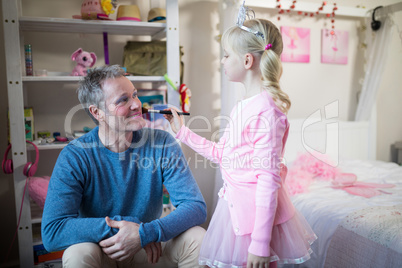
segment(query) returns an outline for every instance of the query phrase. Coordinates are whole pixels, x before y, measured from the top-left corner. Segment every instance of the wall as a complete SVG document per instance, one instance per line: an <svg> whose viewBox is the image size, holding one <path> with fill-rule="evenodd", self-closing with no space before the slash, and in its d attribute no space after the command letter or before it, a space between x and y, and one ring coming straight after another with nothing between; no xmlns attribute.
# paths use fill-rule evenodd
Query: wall
<svg viewBox="0 0 402 268"><path fill-rule="evenodd" d="M287 26L301 27L310 29L310 63L305 63L283 62L283 75L281 79L281 85L292 101L292 106L288 116L291 118L306 118L317 110L335 101L339 101L339 120L349 120L353 118L354 110L350 103L356 104L355 91L356 93L358 79L362 77L361 72L356 74L359 70L359 66L362 66L361 57L361 50L358 50L359 41L357 33L357 29L361 20L355 19L336 18L336 30L349 31L348 64L335 64L321 63L321 30L330 28L330 21L325 18L313 18L301 16L282 16L280 21L277 20L277 11L263 12L260 8L258 14L273 21L278 27ZM285 47L290 44L284 44Z"/></svg>
<svg viewBox="0 0 402 268"><path fill-rule="evenodd" d="M262 9L256 9L257 16L263 16L274 21L279 26L299 26L311 29L311 54L310 63L284 63L284 72L281 83L282 87L288 92L293 102L289 117L294 118L306 117L334 101L339 101L339 118L343 120L353 119L356 106L357 93L361 86L358 81L363 77L363 53L360 46L359 31L360 20L352 18L336 19L336 29L349 31L349 61L347 65L320 64L320 31L324 26L325 20L312 18L300 18L283 16L279 23L276 19L276 12ZM179 0L180 10L180 43L183 47L184 81L192 90L192 116L185 119L192 120L191 125L192 129L204 129L208 127L198 116L203 116L211 123L209 132L198 132L209 140L212 134L220 128L214 120L220 113L220 45L216 40L219 33L218 0ZM402 112L401 95L402 76L398 75L394 70L402 70L402 43L395 32L391 45L388 62L377 100L378 117L377 156L379 160L389 160L390 146L394 141L402 139L402 125L397 119ZM85 49L97 53L99 65L104 61L101 36L95 35L63 34L51 35L44 33L29 33L25 38L25 42L33 43L34 57L47 59L38 62L34 67L57 71L68 72L75 66L69 57L79 44ZM78 103L73 85L62 86L56 83L42 88L37 88L27 92L30 100L29 105L34 105L37 116L46 114L45 120L39 121L37 128L55 130L64 127L59 118ZM3 215L9 215L1 221L0 236L4 242L0 244L0 259L4 259L4 254L8 249L16 224L12 176L0 173L0 210ZM204 227L206 227L214 209L213 199L216 193L215 187L215 167L184 145L183 150L188 159L193 173L207 202L208 208L208 220ZM70 18L74 14L79 14L80 0L69 1L55 0L43 0L37 1L23 0L24 16L49 16ZM119 36L109 37L110 46L115 48L109 52L111 63L122 64L122 52L125 42L134 38ZM3 30L1 26L0 33L0 91L3 96L7 96L4 68ZM0 98L0 126L6 126L6 116L7 98ZM119 4L128 3L137 3L145 20L149 1L119 1ZM5 151L7 144L5 127L0 127L0 153ZM91 123L84 114L78 114L74 120L80 127ZM56 89L60 99L64 100L62 105L46 95ZM395 15L395 24L402 25L402 11ZM354 6L357 1L337 1L339 6L345 5ZM17 255L17 248L15 244L10 259L15 259ZM51 172L44 167L45 163L41 163L40 173ZM387 5L397 1L389 0L380 2ZM369 3L375 6L375 1ZM50 151L42 154L52 154Z"/></svg>
<svg viewBox="0 0 402 268"><path fill-rule="evenodd" d="M206 132L196 132L200 135L209 139L211 134L219 129L219 125L213 120L220 114L220 76L219 72L220 62L220 47L218 42L215 38L219 33L217 26L219 22L218 5L216 1L187 1L181 0L180 2L180 43L184 49L184 55L183 59L185 64L184 81L192 90L191 107L192 116L186 119L192 129L211 129ZM190 166L200 188L206 201L208 209L208 217L207 222L202 226L207 227L214 208L213 200L214 192L216 166L187 147L183 144L183 150L186 157L189 161ZM209 127L207 123L211 123Z"/></svg>

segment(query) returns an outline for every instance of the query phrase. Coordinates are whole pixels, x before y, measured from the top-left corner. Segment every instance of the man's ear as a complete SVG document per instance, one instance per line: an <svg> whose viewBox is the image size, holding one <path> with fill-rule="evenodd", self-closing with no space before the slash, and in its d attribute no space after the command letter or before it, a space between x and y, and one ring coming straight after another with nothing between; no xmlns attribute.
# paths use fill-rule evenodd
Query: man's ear
<svg viewBox="0 0 402 268"><path fill-rule="evenodd" d="M246 53L244 57L244 65L245 69L251 69L254 63L255 58L254 57L251 53Z"/></svg>
<svg viewBox="0 0 402 268"><path fill-rule="evenodd" d="M97 119L99 122L104 121L104 115L103 111L99 109L99 108L94 105L90 105L88 109L89 109L89 111L95 119Z"/></svg>

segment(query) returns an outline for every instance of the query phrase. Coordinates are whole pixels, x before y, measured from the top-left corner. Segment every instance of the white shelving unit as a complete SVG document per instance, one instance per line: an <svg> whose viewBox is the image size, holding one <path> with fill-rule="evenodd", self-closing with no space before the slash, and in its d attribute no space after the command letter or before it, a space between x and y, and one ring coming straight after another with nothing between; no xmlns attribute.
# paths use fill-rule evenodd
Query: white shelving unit
<svg viewBox="0 0 402 268"><path fill-rule="evenodd" d="M20 267L34 267L32 224L40 224L40 218L35 215L31 218L30 200L28 190L23 200L24 189L27 178L23 174L23 168L27 162L27 150L30 150L25 141L24 110L24 88L28 87L34 83L50 83L54 82L69 83L77 83L80 77L62 76L48 76L44 77L24 76L25 70L22 39L25 32L84 33L95 34L124 35L150 36L152 40L159 40L166 37L167 51L167 72L174 84L178 87L180 79L180 67L178 17L178 0L166 0L167 23L161 23L110 21L90 21L60 18L23 17L21 0L1 0L2 7L5 42L6 71L10 122L10 137L12 145L12 157L14 168L13 174L17 221L21 214L18 233ZM142 76L128 76L132 82L164 82L164 77ZM167 95L169 104L179 107L179 94L168 85ZM38 146L39 150L51 150L62 149L64 145L55 144ZM23 199L22 211L19 210ZM66 56L70 53L66 51Z"/></svg>

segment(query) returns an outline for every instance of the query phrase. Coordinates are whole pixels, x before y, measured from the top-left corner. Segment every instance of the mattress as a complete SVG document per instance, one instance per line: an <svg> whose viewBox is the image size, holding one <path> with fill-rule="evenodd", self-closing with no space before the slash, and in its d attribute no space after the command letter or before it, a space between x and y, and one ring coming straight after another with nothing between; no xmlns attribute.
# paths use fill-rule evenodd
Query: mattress
<svg viewBox="0 0 402 268"><path fill-rule="evenodd" d="M325 181L315 180L309 187L307 192L292 196L292 200L295 206L305 217L318 237L312 246L313 253L311 259L300 265L285 265L282 267L324 267L331 241L337 229L345 218L355 212L374 207L388 207L402 204L402 167L394 163L375 161L347 160L341 160L338 168L343 172L357 174L357 182L380 183L394 184L396 187L384 189L380 195L369 198L353 195L341 189L334 189L330 181ZM343 236L349 239L354 239L353 237ZM353 255L348 258L354 258Z"/></svg>

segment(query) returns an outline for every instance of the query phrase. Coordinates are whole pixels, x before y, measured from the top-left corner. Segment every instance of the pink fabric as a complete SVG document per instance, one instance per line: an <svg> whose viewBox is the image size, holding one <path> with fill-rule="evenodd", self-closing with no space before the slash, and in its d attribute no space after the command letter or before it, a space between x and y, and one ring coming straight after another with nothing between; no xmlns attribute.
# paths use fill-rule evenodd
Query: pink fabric
<svg viewBox="0 0 402 268"><path fill-rule="evenodd" d="M348 186L350 187L345 187L342 189L349 193L354 195L361 196L368 198L375 196L382 194L381 193L375 189L371 188L360 187Z"/></svg>
<svg viewBox="0 0 402 268"><path fill-rule="evenodd" d="M49 176L45 176L43 177L30 177L28 183L28 188L30 197L31 197L38 206L42 209L44 208L48 187L49 182L50 178Z"/></svg>
<svg viewBox="0 0 402 268"><path fill-rule="evenodd" d="M287 188L284 183L287 171L286 167L281 162L288 133L289 125L286 117L274 103L268 92L264 91L250 101L242 108L241 114L236 114L238 105L232 111L230 121L218 143L209 141L199 136L183 125L176 137L200 154L210 160L220 165L230 210L234 233L238 235L251 234L252 240L249 250L250 253L260 256L269 256L272 226L288 221L295 214L295 209L288 195Z"/></svg>
<svg viewBox="0 0 402 268"><path fill-rule="evenodd" d="M337 176L336 176L332 182L333 185L342 187L343 186L350 186L356 183L357 177L355 174L349 173L342 173Z"/></svg>
<svg viewBox="0 0 402 268"><path fill-rule="evenodd" d="M251 234L237 236L233 231L230 213L227 201L220 197L209 227L204 237L199 256L200 264L212 267L226 268L241 267L246 268L248 255L248 249L252 241ZM270 261L282 264L298 264L304 262L310 258L311 250L310 246L317 238L308 223L300 213L296 211L294 216L288 221L282 224L275 225L272 230L272 241L270 245Z"/></svg>
<svg viewBox="0 0 402 268"><path fill-rule="evenodd" d="M332 183L335 188L341 189L351 194L361 196L368 198L379 195L383 193L389 194L390 193L380 190L374 188L391 188L395 186L394 184L382 184L374 183L358 182L356 174L346 173L342 173L333 179Z"/></svg>
<svg viewBox="0 0 402 268"><path fill-rule="evenodd" d="M378 190L374 188L391 188L396 185L390 184L383 184L360 182L357 181L357 175L350 173L343 173L337 168L335 168L328 164L331 159L324 159L325 162L320 160L309 153L300 154L293 164L288 173L286 183L288 186L290 195L308 192L308 188L315 179L330 180L334 188L341 189L351 194L361 196L368 198L379 195L382 193L389 193L382 190Z"/></svg>
<svg viewBox="0 0 402 268"><path fill-rule="evenodd" d="M293 195L308 192L308 188L312 182L316 179L331 180L342 173L339 169L335 168L328 164L332 160L328 159L322 159L323 161L319 160L320 158L316 157L308 152L303 154L299 154L297 158L294 162L289 170L288 175L286 182L287 186L288 186L290 195Z"/></svg>

